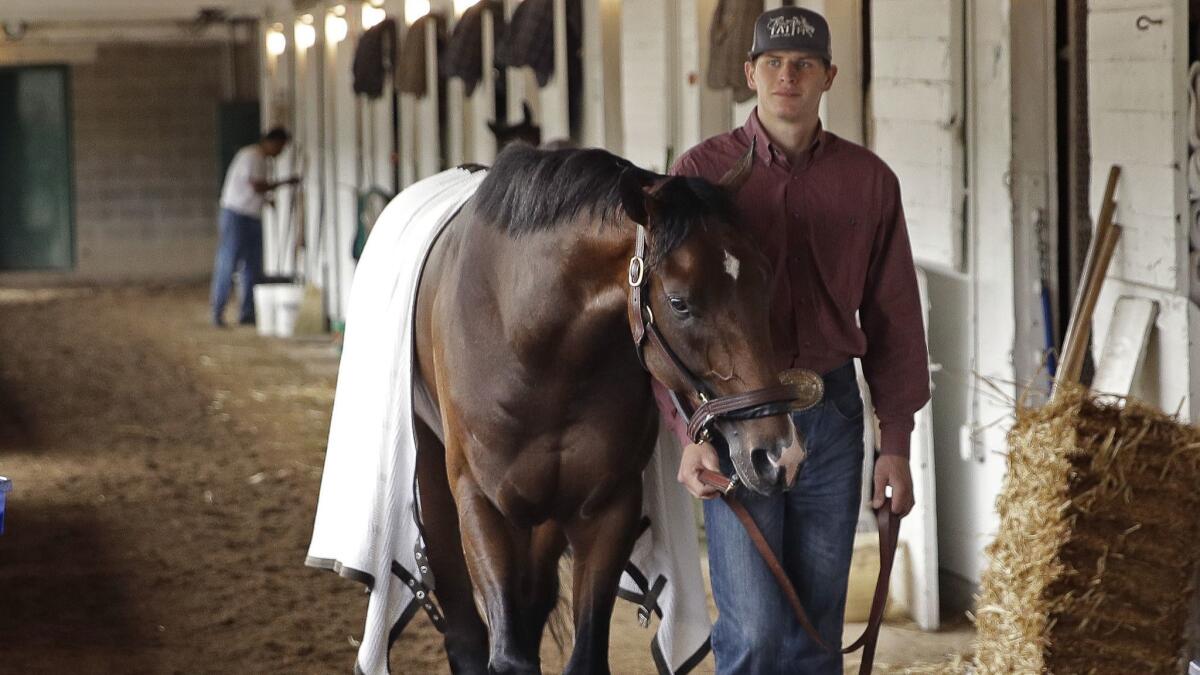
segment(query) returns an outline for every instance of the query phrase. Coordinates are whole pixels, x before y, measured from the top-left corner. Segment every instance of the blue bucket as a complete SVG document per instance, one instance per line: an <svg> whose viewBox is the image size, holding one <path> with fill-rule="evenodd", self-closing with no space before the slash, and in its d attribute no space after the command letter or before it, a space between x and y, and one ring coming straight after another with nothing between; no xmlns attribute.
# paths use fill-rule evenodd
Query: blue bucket
<svg viewBox="0 0 1200 675"><path fill-rule="evenodd" d="M0 475L0 534L4 534L5 506L7 493L11 491L12 487L11 480Z"/></svg>

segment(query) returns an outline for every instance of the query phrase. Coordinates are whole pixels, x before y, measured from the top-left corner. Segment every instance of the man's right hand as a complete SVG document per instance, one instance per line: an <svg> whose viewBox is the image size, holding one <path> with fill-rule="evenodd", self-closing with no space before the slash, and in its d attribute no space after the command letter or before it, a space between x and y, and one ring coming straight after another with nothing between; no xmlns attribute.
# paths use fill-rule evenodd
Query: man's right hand
<svg viewBox="0 0 1200 675"><path fill-rule="evenodd" d="M719 495L718 491L714 488L704 484L699 480L699 473L703 469L720 472L720 467L717 454L711 443L703 442L698 444L690 443L684 447L677 476L677 480L684 485L693 496L702 499L710 499Z"/></svg>

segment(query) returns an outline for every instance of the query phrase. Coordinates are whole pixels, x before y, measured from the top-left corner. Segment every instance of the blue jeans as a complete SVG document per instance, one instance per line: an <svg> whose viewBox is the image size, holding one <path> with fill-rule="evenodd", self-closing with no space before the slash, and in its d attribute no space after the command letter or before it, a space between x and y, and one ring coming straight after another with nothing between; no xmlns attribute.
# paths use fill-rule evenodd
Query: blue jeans
<svg viewBox="0 0 1200 675"><path fill-rule="evenodd" d="M826 643L835 647L841 644L847 586L862 487L863 447L863 407L852 362L825 375L826 397L819 405L793 416L797 430L804 436L808 453L793 488L780 495L764 497L741 487L738 493L787 572L811 621ZM712 644L718 674L842 674L842 654L827 652L808 637L737 517L721 499L705 500L704 509L712 587L719 615L713 631ZM725 473L732 472L727 450L719 440L717 449Z"/></svg>
<svg viewBox="0 0 1200 675"><path fill-rule="evenodd" d="M210 296L213 322L219 325L223 322L223 313L232 288L234 270L240 264L241 270L239 322L252 323L255 319L253 288L262 275L263 236L261 219L248 216L226 209L221 209L219 224L219 241L214 263L214 269Z"/></svg>

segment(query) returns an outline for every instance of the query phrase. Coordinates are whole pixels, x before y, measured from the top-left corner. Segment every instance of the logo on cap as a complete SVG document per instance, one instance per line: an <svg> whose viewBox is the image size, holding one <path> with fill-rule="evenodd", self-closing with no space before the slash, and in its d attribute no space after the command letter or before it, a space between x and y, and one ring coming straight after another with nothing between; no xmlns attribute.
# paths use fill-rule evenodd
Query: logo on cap
<svg viewBox="0 0 1200 675"><path fill-rule="evenodd" d="M796 16L782 17L784 16L778 16L770 19L768 23L769 38L802 36L811 37L815 34L815 28L802 17Z"/></svg>

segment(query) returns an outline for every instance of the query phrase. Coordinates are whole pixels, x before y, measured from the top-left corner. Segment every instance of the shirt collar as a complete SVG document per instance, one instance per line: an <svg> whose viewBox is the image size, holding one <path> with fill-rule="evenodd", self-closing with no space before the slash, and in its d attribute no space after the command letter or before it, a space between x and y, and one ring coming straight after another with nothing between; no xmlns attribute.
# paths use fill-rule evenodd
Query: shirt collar
<svg viewBox="0 0 1200 675"><path fill-rule="evenodd" d="M756 106L750 114L743 128L747 136L747 140L753 138L757 140L756 156L768 165L777 162L782 162L786 167L788 159L782 149L776 147L768 135L759 118ZM812 144L807 152L802 157L805 165L818 155L827 143L827 135L820 120L819 120Z"/></svg>

